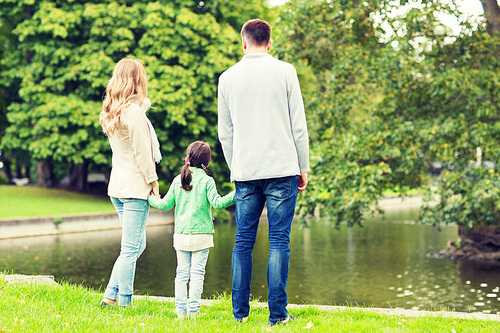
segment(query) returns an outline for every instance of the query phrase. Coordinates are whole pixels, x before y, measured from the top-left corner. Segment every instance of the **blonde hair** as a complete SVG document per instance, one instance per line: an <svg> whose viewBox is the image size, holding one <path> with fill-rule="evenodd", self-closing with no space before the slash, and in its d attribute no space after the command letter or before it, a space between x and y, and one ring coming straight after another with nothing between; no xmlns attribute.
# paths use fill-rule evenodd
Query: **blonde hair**
<svg viewBox="0 0 500 333"><path fill-rule="evenodd" d="M110 79L106 88L106 93L99 119L104 133L109 136L114 134L119 131L119 122L122 111L133 103L135 99L143 100L147 95L147 88L148 78L144 66L139 60L133 59L122 59L117 64L114 69L112 77Z"/></svg>

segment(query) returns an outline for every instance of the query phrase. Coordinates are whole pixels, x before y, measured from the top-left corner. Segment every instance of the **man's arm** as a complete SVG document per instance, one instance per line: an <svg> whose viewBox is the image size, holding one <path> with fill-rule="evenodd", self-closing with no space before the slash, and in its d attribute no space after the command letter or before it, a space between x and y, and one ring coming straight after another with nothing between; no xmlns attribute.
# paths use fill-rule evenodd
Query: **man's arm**
<svg viewBox="0 0 500 333"><path fill-rule="evenodd" d="M309 164L309 140L304 105L301 93L299 82L295 68L292 67L292 72L290 70L288 90L288 103L293 137L297 151L301 175L299 177L299 192L303 191L307 185L307 173L310 169Z"/></svg>
<svg viewBox="0 0 500 333"><path fill-rule="evenodd" d="M221 91L220 83L219 81L218 98L218 132L219 140L221 144L226 162L229 168L231 169L231 164L233 152L233 126L232 122L229 108Z"/></svg>

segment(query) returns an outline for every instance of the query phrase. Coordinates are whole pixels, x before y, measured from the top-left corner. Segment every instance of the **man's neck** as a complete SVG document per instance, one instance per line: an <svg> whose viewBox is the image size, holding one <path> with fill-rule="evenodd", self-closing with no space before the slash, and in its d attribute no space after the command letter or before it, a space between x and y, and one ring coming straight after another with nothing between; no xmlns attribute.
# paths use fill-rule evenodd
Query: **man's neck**
<svg viewBox="0 0 500 333"><path fill-rule="evenodd" d="M244 52L245 55L250 54L256 54L260 53L267 54L267 47L263 47L255 48L257 47L253 47L251 48L247 48Z"/></svg>

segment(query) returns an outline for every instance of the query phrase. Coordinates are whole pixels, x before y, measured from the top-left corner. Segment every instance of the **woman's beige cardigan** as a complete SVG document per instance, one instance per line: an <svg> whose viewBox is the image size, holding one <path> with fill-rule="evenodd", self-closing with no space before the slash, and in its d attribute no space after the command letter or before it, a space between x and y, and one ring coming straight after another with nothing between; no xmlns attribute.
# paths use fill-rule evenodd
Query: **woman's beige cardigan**
<svg viewBox="0 0 500 333"><path fill-rule="evenodd" d="M134 103L123 111L119 123L119 132L109 137L109 141L112 149L112 169L108 189L108 196L118 198L126 198L147 199L152 188L150 184L158 179L156 172L155 164L153 159L150 129L147 122L145 113L139 105Z"/></svg>

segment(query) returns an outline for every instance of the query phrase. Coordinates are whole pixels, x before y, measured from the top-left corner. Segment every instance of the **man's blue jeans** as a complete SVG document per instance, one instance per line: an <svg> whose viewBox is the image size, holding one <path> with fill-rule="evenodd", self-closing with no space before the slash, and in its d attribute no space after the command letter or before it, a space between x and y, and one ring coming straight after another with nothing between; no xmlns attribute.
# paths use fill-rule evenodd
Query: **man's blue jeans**
<svg viewBox="0 0 500 333"><path fill-rule="evenodd" d="M236 218L237 228L232 258L232 275L233 279L232 294L233 315L237 321L249 315L249 302L252 272L252 252L255 242L259 221L264 205L267 200L267 212L269 223L269 234L270 252L268 261L267 278L269 291L268 298L270 315L269 320L274 323L287 317L287 297L286 288L288 279L290 251L289 245L292 220L293 220L298 190L297 176L241 182L236 182Z"/></svg>
<svg viewBox="0 0 500 333"><path fill-rule="evenodd" d="M103 297L116 301L119 295L118 305L125 306L131 303L136 265L137 260L144 250L146 246L146 235L145 228L149 212L149 204L147 200L137 199L124 199L111 197L111 201L115 207L119 217L122 228L121 251L114 265L109 282Z"/></svg>

